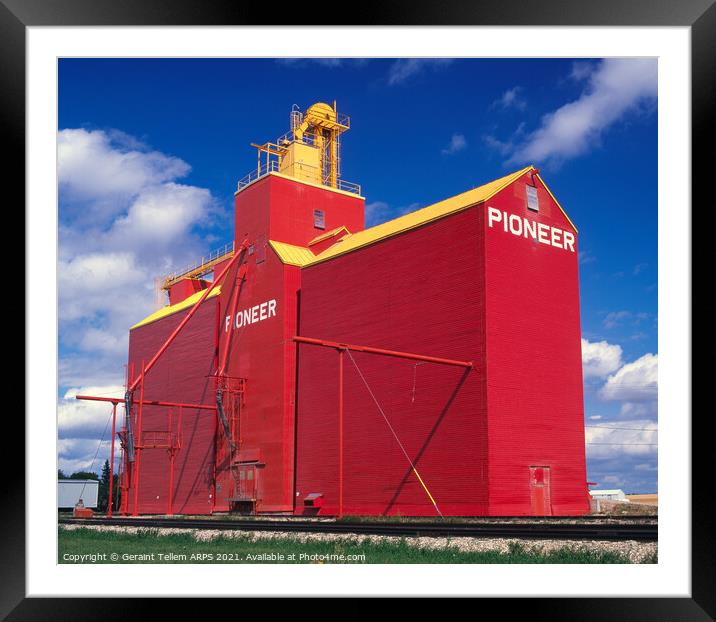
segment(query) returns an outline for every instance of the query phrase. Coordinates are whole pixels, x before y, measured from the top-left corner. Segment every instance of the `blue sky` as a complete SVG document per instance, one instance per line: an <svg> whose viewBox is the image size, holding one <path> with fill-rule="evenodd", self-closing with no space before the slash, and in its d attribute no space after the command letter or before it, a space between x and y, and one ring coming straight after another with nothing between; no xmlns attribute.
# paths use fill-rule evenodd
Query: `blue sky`
<svg viewBox="0 0 716 622"><path fill-rule="evenodd" d="M60 466L69 471L90 466L110 409L70 399L80 389L115 395L122 388L127 328L154 308L153 279L232 239L233 193L238 179L255 167L255 152L248 143L269 141L288 129L288 113L293 103L303 108L317 101L338 102L338 110L352 116L352 126L342 145L343 179L361 183L372 225L476 186L530 163L535 165L579 229L581 301L589 479L604 488L619 487L631 493L656 491L657 247L657 130L656 61L616 59L476 59L114 60L63 59L59 64L58 152L60 243L59 289L60 293ZM99 456L109 453L106 439Z"/></svg>

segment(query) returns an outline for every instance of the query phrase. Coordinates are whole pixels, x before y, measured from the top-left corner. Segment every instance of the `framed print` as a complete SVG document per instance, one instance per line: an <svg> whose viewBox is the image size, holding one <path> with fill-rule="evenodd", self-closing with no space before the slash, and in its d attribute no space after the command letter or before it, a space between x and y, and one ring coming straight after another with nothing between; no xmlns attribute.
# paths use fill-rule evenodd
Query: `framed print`
<svg viewBox="0 0 716 622"><path fill-rule="evenodd" d="M2 612L8 619L103 616L104 599L65 597L240 596L492 596L503 610L561 618L712 619L716 614L710 582L713 548L704 496L706 431L691 409L691 202L707 176L695 174L710 161L696 151L712 137L715 8L707 1L669 6L545 2L531 9L503 4L366 7L355 25L335 26L336 14L296 18L296 24L270 25L268 11L239 12L231 3L126 5L68 2L59 11L49 3L3 2L3 102L7 152L27 154L7 162L26 208L27 359L25 428L9 417L9 438L25 438L26 473L8 486ZM17 457L8 455L8 472L18 473ZM121 608L139 611L143 602L132 600Z"/></svg>

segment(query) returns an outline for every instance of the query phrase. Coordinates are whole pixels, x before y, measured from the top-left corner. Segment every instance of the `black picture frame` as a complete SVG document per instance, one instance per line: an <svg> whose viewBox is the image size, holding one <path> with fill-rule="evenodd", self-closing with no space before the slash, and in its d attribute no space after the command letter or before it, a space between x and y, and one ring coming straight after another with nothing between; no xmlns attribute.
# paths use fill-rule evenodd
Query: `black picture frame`
<svg viewBox="0 0 716 622"><path fill-rule="evenodd" d="M716 107L716 7L713 0L682 0L673 3L644 0L604 0L598 3L581 0L490 0L430 3L410 0L354 5L332 5L330 11L304 13L277 9L279 4L181 0L0 0L0 86L2 135L6 154L15 154L5 164L6 190L14 190L14 206L24 205L25 151L25 43L27 26L49 26L278 25L291 19L312 19L311 25L334 25L345 22L360 25L643 26L687 26L691 27L692 81L692 195L694 204L701 196L707 206L705 189L710 180L706 167L711 167L714 132L708 122ZM707 422L706 410L692 420L692 493L692 501L692 598L592 598L502 599L499 603L501 619L517 619L521 612L527 619L578 620L716 620L714 580L714 544L707 498L711 492ZM136 599L25 598L25 481L17 466L24 452L24 421L5 412L3 436L6 440L2 454L5 465L4 507L0 551L0 616L9 620L73 619L78 620L148 617L147 603ZM374 604L363 599L341 617L366 617L374 614ZM208 615L206 607L183 599L179 604L183 616ZM173 607L165 601L161 607L167 616ZM295 609L295 604L285 601L280 608ZM689 219L692 213L684 206L678 206ZM237 613L250 616L247 608L238 608ZM53 415L46 413L49 425Z"/></svg>

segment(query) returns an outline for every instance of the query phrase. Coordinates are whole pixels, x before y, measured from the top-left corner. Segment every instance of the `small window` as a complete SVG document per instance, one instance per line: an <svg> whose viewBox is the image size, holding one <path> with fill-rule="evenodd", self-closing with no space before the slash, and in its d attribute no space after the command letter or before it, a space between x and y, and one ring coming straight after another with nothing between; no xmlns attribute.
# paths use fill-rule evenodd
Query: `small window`
<svg viewBox="0 0 716 622"><path fill-rule="evenodd" d="M527 205L528 209L539 212L538 194L536 187L528 185L526 187L527 201Z"/></svg>
<svg viewBox="0 0 716 622"><path fill-rule="evenodd" d="M325 212L322 210L316 209L313 211L314 227L318 229L325 229Z"/></svg>

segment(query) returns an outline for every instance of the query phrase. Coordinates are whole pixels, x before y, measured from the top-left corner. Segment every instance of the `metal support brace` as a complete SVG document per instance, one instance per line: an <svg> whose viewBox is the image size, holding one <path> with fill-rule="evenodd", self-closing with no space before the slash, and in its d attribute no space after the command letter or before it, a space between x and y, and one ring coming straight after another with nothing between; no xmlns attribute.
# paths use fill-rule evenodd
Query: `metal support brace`
<svg viewBox="0 0 716 622"><path fill-rule="evenodd" d="M229 423L224 410L223 403L223 389L219 387L216 393L216 397L217 413L218 413L224 429L225 435L229 443L231 454L235 451L236 447L231 434Z"/></svg>
<svg viewBox="0 0 716 622"><path fill-rule="evenodd" d="M131 416L132 393L128 390L125 393L124 401L125 407L125 417L127 429L127 458L130 463L134 461L135 456L134 447L134 437Z"/></svg>

